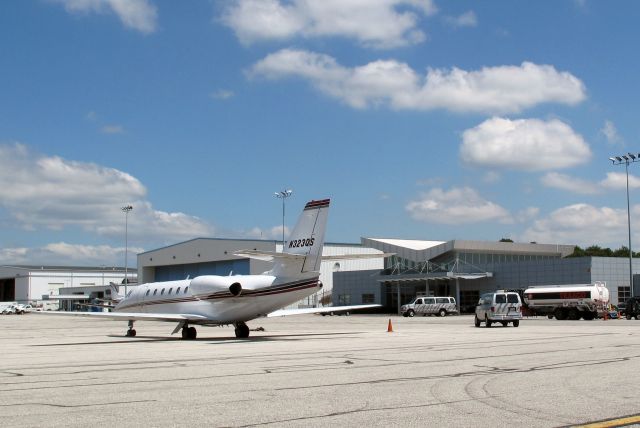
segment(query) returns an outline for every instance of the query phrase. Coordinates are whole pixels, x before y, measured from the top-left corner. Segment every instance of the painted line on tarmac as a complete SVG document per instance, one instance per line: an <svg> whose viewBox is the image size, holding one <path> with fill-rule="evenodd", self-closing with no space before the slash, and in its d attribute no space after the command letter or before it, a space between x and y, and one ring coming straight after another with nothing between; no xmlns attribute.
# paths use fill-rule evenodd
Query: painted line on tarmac
<svg viewBox="0 0 640 428"><path fill-rule="evenodd" d="M628 426L634 424L640 424L640 414L635 415L626 416L618 418L603 420L586 424L580 425L574 425L570 427L574 428L607 428Z"/></svg>

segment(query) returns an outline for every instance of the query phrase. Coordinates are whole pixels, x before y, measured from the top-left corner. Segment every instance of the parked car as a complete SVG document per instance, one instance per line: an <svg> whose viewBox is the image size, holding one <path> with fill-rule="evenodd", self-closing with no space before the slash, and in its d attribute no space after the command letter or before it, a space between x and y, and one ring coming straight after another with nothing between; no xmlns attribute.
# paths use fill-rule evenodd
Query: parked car
<svg viewBox="0 0 640 428"><path fill-rule="evenodd" d="M475 316L475 326L479 328L483 321L488 329L495 322L499 322L506 327L510 322L517 328L522 317L521 309L522 305L521 299L519 294L514 292L498 291L482 295L476 307Z"/></svg>
<svg viewBox="0 0 640 428"><path fill-rule="evenodd" d="M401 312L404 317L412 317L416 315L434 315L436 314L442 317L451 314L457 314L458 312L455 299L452 297L417 297L411 302L401 306Z"/></svg>
<svg viewBox="0 0 640 428"><path fill-rule="evenodd" d="M18 309L17 305L9 305L11 306L7 306L2 310L2 314L5 315L18 314L23 313Z"/></svg>

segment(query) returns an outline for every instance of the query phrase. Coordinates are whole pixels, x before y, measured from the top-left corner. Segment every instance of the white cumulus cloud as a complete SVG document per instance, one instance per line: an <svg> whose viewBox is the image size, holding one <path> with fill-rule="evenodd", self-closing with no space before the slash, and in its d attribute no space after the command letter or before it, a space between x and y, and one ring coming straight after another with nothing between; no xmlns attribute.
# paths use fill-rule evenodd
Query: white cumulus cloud
<svg viewBox="0 0 640 428"><path fill-rule="evenodd" d="M154 32L157 27L157 11L155 6L147 0L48 0L57 3L61 3L69 13L79 14L98 13L115 13L123 24L127 27L141 32L147 34Z"/></svg>
<svg viewBox="0 0 640 428"><path fill-rule="evenodd" d="M389 48L419 43L425 40L426 36L420 28L420 19L433 14L437 11L431 0L292 0L288 1L274 0L235 0L227 2L222 15L222 22L233 30L240 41L246 45L265 40L285 40L297 37L311 38L320 37L340 37L353 39L366 46L377 48Z"/></svg>
<svg viewBox="0 0 640 428"><path fill-rule="evenodd" d="M350 68L341 65L331 56L303 50L284 49L267 56L252 66L248 72L249 77L262 77L270 79L301 78L310 82L316 89L353 107L358 109L380 106L401 110L425 110L442 109L457 112L471 112L488 114L513 113L544 103L550 102L573 105L585 99L585 87L579 79L567 72L559 72L551 65L541 65L525 62L518 66L487 67L474 71L466 71L458 68L446 69L429 69L424 77L405 63L394 60L377 60L364 65Z"/></svg>
<svg viewBox="0 0 640 428"><path fill-rule="evenodd" d="M598 207L585 203L581 203L560 208L554 211L544 218L535 221L532 226L524 232L523 240L530 241L556 243L574 243L581 246L586 246L595 244L617 248L625 243L627 239L627 209L617 209L606 207ZM640 206L633 206L632 211L632 217L640 215Z"/></svg>
<svg viewBox="0 0 640 428"><path fill-rule="evenodd" d="M627 177L625 173L620 173L610 172L606 174L606 178L600 181L599 185L606 189L626 189L627 182L626 184ZM640 178L631 174L630 173L628 177L629 181L629 188L631 189L640 188Z"/></svg>
<svg viewBox="0 0 640 428"><path fill-rule="evenodd" d="M585 163L589 160L592 154L588 145L579 134L575 133L570 126L556 119L545 121L534 119L526 119L512 120L504 118L494 117L463 133L463 142L460 149L460 154L463 161L470 164L484 167L534 171L539 170L566 168Z"/></svg>
<svg viewBox="0 0 640 428"><path fill-rule="evenodd" d="M57 265L68 266L72 265L93 266L124 266L125 248L106 245L92 245L72 244L64 242L57 242L40 247L30 248L26 247L0 248L0 264L7 265ZM135 266L135 254L145 251L138 247L128 247L129 266Z"/></svg>
<svg viewBox="0 0 640 428"><path fill-rule="evenodd" d="M564 174L551 172L544 175L541 179L541 183L548 187L569 191L573 193L589 195L594 194L600 194L610 190L622 190L626 189L626 173L608 172L606 177L598 182L594 182ZM633 175L629 175L629 189L640 188L640 178Z"/></svg>
<svg viewBox="0 0 640 428"><path fill-rule="evenodd" d="M467 187L453 188L448 191L438 188L433 189L423 194L416 200L409 202L405 208L413 219L424 222L442 224L458 224L491 221L498 221L504 223L512 223L512 217L506 209L497 204L482 198L474 189Z"/></svg>
<svg viewBox="0 0 640 428"><path fill-rule="evenodd" d="M56 230L72 227L100 235L119 238L124 235L124 215L119 208L127 204L133 205L134 209L129 215L129 237L138 242L166 242L210 235L214 229L201 219L179 212L173 213L155 210L146 198L146 189L139 180L125 172L91 163L73 161L54 156L47 156L32 152L26 145L16 144L0 144L0 206L8 211L18 226L33 230L41 228Z"/></svg>
<svg viewBox="0 0 640 428"><path fill-rule="evenodd" d="M596 194L601 192L600 188L597 184L590 181L555 172L551 172L546 174L541 178L541 182L544 186L568 191L573 193L582 194Z"/></svg>

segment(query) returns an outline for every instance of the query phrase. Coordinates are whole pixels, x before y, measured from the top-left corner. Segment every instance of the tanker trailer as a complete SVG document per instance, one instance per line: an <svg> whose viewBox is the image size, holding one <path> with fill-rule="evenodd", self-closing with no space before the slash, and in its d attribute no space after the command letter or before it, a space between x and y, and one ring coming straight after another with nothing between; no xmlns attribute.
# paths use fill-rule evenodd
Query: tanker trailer
<svg viewBox="0 0 640 428"><path fill-rule="evenodd" d="M550 318L554 317L559 320L577 320L581 318L589 320L602 316L608 311L609 303L609 291L606 287L606 283L596 282L597 283L583 285L579 284L573 285L542 286L529 288L524 291L524 302L530 313L538 315L546 315Z"/></svg>

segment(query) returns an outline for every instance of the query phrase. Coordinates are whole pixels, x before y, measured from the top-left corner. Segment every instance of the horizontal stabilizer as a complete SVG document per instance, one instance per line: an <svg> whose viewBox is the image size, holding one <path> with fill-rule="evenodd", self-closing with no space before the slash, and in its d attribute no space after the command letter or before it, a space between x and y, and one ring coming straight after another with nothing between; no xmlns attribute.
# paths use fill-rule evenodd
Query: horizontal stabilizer
<svg viewBox="0 0 640 428"><path fill-rule="evenodd" d="M347 311L351 311L360 309L375 308L382 306L378 304L371 304L369 305L338 306L323 307L319 308L288 309L283 309L275 311L271 313L267 314L267 317L274 317L295 315L310 314L331 313L335 313Z"/></svg>
<svg viewBox="0 0 640 428"><path fill-rule="evenodd" d="M124 312L77 312L55 311L44 311L40 312L34 312L32 313L49 316L74 316L94 318L99 318L122 321L124 320L143 321L207 321L206 317L200 315L190 314L174 314L152 313L136 313L132 312L128 313Z"/></svg>
<svg viewBox="0 0 640 428"><path fill-rule="evenodd" d="M296 254L276 252L265 251L251 250L241 250L233 253L237 256L244 257L265 261L273 261L277 259L282 260L304 260L306 256L301 254Z"/></svg>

